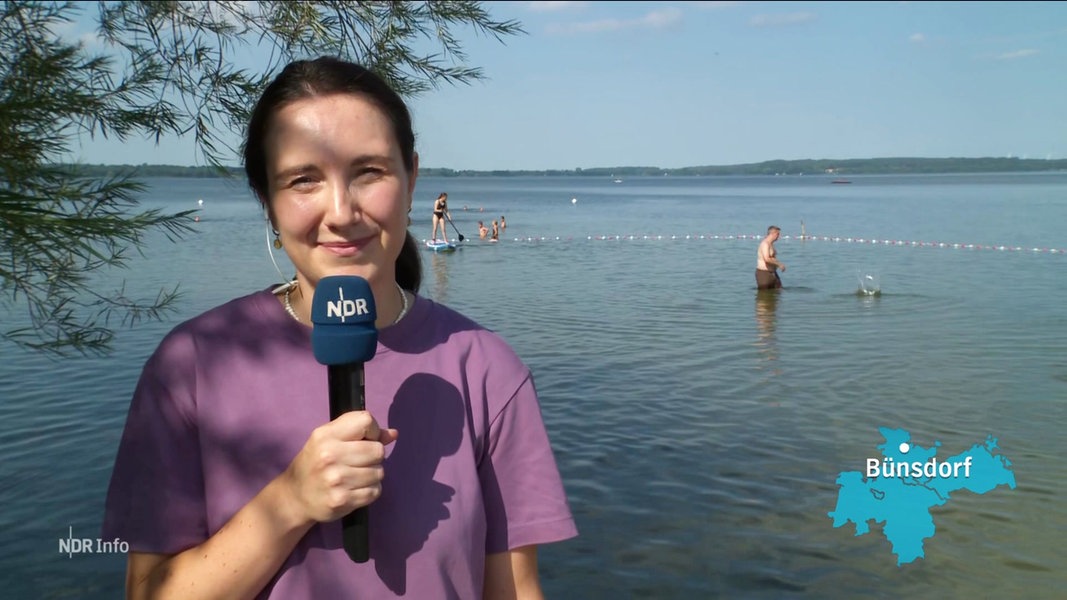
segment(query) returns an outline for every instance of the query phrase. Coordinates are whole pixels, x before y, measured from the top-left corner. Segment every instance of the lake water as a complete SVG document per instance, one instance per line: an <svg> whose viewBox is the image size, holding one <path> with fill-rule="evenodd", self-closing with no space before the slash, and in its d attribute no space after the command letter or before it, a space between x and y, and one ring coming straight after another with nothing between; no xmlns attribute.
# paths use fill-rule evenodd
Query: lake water
<svg viewBox="0 0 1067 600"><path fill-rule="evenodd" d="M850 185L831 185L829 176L605 179L595 178L425 178L418 183L412 232L427 238L433 197L447 190L455 223L468 240L451 255L424 254L424 294L458 309L503 335L535 372L548 427L581 536L541 550L543 584L550 598L858 597L1054 597L1062 594L1067 568L1067 465L1063 429L1067 417L1067 174L854 177ZM121 554L59 554L58 539L98 536L107 482L131 393L143 362L167 330L185 318L280 279L268 258L262 216L242 184L218 180L154 179L145 206L182 210L205 200L196 234L177 244L155 239L129 270L100 276L103 289L124 277L127 289L151 297L160 287L178 283L186 295L169 320L121 330L112 356L54 360L0 345L0 589L10 598L115 598L122 594L124 558ZM851 525L835 529L826 514L836 506L838 472L862 470L865 457L878 456L879 427L905 428L922 447L941 442L940 459L956 454L993 435L1013 465L1018 488L1001 487L982 495L960 492L932 512L938 532L925 543L925 558L899 567L879 524L857 538ZM788 267L778 294L756 294L753 272L758 238L772 222L784 229L777 251ZM508 226L499 245L478 241L475 222L506 215ZM880 283L880 296L856 294L867 274ZM5 327L25 316L4 314Z"/></svg>

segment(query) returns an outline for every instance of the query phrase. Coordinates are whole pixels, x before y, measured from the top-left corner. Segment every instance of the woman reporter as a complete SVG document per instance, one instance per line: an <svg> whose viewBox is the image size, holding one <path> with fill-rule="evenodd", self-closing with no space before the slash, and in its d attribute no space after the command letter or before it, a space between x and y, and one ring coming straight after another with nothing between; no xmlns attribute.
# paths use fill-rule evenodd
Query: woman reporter
<svg viewBox="0 0 1067 600"><path fill-rule="evenodd" d="M244 295L177 326L164 339L145 366L133 398L109 487L103 538L121 538L130 545L126 592L130 598L453 598L540 597L536 547L577 535L543 422L531 372L501 338L453 310L418 295L421 277L418 249L406 226L419 169L408 107L382 79L358 65L330 58L293 62L269 85L253 111L244 150L245 171L275 234L297 271L293 282ZM367 408L329 421L326 369L312 356L309 306L320 278L332 275L357 275L369 281L377 310L378 348L365 367ZM342 548L340 517L366 505L369 515L370 561L353 563Z"/></svg>

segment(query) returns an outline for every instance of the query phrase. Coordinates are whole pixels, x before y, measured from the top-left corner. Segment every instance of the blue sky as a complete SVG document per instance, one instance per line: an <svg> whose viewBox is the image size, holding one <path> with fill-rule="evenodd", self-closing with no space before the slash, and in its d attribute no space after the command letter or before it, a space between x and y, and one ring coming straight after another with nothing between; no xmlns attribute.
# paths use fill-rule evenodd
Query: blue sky
<svg viewBox="0 0 1067 600"><path fill-rule="evenodd" d="M890 157L894 156L1067 158L1067 2L487 2L493 17L519 19L528 34L498 41L459 31L471 64L482 67L489 79L469 86L441 88L411 101L422 166L461 169L560 169L625 166L676 167L748 163L777 159ZM95 163L201 164L189 140L166 140L159 145L134 140L122 144L96 141L83 145L82 160Z"/></svg>

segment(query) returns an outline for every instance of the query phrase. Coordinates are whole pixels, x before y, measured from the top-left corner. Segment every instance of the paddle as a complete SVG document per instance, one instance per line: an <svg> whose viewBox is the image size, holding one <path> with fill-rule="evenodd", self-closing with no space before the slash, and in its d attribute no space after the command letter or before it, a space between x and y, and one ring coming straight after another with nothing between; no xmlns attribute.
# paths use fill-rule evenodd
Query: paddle
<svg viewBox="0 0 1067 600"><path fill-rule="evenodd" d="M465 240L465 237L461 234L452 221L450 217L446 217L446 218L456 232L458 236L459 241L462 242Z"/></svg>

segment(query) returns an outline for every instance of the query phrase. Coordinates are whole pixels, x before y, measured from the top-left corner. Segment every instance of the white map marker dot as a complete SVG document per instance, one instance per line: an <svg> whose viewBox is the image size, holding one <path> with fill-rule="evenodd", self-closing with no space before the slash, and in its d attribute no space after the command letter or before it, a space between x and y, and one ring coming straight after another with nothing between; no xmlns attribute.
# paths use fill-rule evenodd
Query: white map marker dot
<svg viewBox="0 0 1067 600"><path fill-rule="evenodd" d="M906 443L901 443L899 446L899 450L902 454L906 454L908 453L910 449L910 445L909 444L905 442Z"/></svg>

